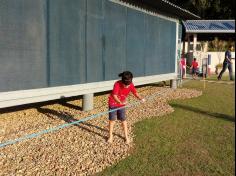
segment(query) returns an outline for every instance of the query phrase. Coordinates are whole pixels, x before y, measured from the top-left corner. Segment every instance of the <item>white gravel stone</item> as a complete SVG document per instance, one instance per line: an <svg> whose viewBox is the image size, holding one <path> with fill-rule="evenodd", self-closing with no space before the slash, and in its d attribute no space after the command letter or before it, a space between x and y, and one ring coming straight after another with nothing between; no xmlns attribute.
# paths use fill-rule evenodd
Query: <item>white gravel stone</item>
<svg viewBox="0 0 236 176"><path fill-rule="evenodd" d="M71 126L52 133L45 134L41 136L1 148L0 149L0 176L7 175L90 175L96 173L128 156L135 145L132 141L135 137L132 130L136 122L152 117L161 118L162 115L175 111L167 102L173 99L185 99L199 96L203 93L195 90L181 89L173 90L167 87L146 86L138 89L141 95L145 97L152 96L155 94L164 92L164 95L158 95L149 100L145 103L141 103L127 110L127 119L131 141L131 145L126 145L124 141L124 135L120 123L116 123L114 130L114 143L109 145L106 141L108 134L108 124L107 115L76 125ZM0 142L10 140L57 126L66 123L81 119L85 117L105 111L107 111L107 104L108 94L94 97L95 109L88 112L83 112L78 109L82 104L82 100L76 100L68 102L64 105L60 104L55 104L23 110L15 112L11 112L0 114ZM136 100L131 95L127 101L131 103ZM67 103L74 106L67 106Z"/></svg>

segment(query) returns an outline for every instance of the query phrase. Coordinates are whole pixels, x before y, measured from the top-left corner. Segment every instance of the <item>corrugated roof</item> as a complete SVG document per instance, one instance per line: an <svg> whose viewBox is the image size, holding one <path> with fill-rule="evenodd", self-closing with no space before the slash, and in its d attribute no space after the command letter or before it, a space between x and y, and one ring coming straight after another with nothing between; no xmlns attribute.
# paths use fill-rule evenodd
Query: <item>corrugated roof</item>
<svg viewBox="0 0 236 176"><path fill-rule="evenodd" d="M178 19L187 20L195 19L200 19L200 17L194 14L189 11L178 6L172 3L167 0L118 0L120 1L130 3L149 10L153 10L157 12L158 13L165 15L169 17L173 17Z"/></svg>
<svg viewBox="0 0 236 176"><path fill-rule="evenodd" d="M188 20L184 22L183 23L187 34L188 33L235 33L235 20Z"/></svg>

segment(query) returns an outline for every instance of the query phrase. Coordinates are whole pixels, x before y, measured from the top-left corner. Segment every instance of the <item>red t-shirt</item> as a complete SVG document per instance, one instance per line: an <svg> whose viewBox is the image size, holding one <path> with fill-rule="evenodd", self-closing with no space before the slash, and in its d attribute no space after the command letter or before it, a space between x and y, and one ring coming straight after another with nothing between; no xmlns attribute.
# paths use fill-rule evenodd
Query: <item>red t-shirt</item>
<svg viewBox="0 0 236 176"><path fill-rule="evenodd" d="M198 62L196 61L192 61L192 67L195 69L199 68L198 67Z"/></svg>
<svg viewBox="0 0 236 176"><path fill-rule="evenodd" d="M121 82L123 81L117 81L114 85L114 87L109 97L109 103L108 101L109 107L121 107L125 105L121 104L120 104L115 101L113 95L117 95L117 96L121 102L124 102L126 99L129 93L132 92L135 96L137 92L133 83L131 83L128 87L124 87L126 86Z"/></svg>
<svg viewBox="0 0 236 176"><path fill-rule="evenodd" d="M181 64L181 68L183 68L181 69L186 68L186 63L185 58L181 58L181 63L180 61Z"/></svg>

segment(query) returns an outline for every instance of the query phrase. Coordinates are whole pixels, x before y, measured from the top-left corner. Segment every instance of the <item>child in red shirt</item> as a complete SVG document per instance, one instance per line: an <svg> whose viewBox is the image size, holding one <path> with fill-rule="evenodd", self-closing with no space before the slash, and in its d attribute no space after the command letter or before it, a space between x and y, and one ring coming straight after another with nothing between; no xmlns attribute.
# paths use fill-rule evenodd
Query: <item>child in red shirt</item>
<svg viewBox="0 0 236 176"><path fill-rule="evenodd" d="M183 80L184 79L186 78L186 58L185 60L184 55L183 53L180 63L181 68L181 72L182 76L181 74Z"/></svg>
<svg viewBox="0 0 236 176"><path fill-rule="evenodd" d="M140 100L145 101L145 99L141 98L138 94L133 83L132 84L133 75L131 72L127 71L124 72L119 74L119 77L123 78L114 84L114 87L109 97L109 103L108 101L109 106L109 110L113 110L118 108L122 108L109 113L109 137L108 142L111 143L113 142L113 129L116 118L122 122L122 124L124 131L126 143L127 145L130 141L128 137L127 123L125 115L125 105L127 104L126 99L130 92L132 92L134 96Z"/></svg>
<svg viewBox="0 0 236 176"><path fill-rule="evenodd" d="M193 79L196 79L198 70L198 61L197 63L196 58L194 58L194 61L193 59L191 67L192 71L192 75Z"/></svg>

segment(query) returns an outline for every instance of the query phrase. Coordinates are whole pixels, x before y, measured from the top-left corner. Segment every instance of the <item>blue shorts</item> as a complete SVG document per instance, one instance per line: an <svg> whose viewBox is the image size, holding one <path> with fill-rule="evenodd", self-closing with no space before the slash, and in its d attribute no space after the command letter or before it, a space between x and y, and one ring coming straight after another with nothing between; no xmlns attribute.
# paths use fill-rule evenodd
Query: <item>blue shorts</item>
<svg viewBox="0 0 236 176"><path fill-rule="evenodd" d="M192 68L192 74L197 74L198 73L198 69L196 68Z"/></svg>
<svg viewBox="0 0 236 176"><path fill-rule="evenodd" d="M111 121L115 121L117 119L121 121L125 121L126 120L125 111L125 107L122 108L111 112L109 112L109 120ZM115 109L117 109L117 107L109 107L109 111Z"/></svg>

